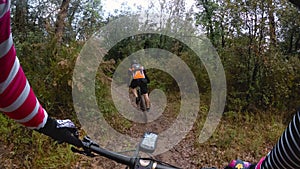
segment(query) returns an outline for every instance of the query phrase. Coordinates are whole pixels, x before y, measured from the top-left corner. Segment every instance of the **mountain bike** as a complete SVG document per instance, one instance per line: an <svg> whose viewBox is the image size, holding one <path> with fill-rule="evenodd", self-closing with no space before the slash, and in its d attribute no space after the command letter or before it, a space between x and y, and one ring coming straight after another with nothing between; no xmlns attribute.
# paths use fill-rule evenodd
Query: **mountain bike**
<svg viewBox="0 0 300 169"><path fill-rule="evenodd" d="M144 97L141 92L141 88L138 86L136 87L137 95L137 99L135 96L132 91L131 93L130 91L130 95L129 95L131 103L138 111L139 114L135 114L138 116L139 119L140 117L143 122L143 123L147 123L147 115L146 102Z"/></svg>
<svg viewBox="0 0 300 169"><path fill-rule="evenodd" d="M153 157L147 158L143 158L139 156L139 152L143 152L147 154L151 154L155 151L158 138L158 134L151 132L145 132L141 140L137 146L135 152L133 156L129 156L119 153L105 149L101 147L95 142L90 138L86 135L82 141L83 145L83 150L80 150L74 147L70 149L75 153L77 153L85 155L89 157L94 157L98 155L105 157L114 161L118 163L123 164L127 166L126 169L182 169L180 168L172 165L155 159ZM213 167L214 168L200 168L203 169L217 169Z"/></svg>
<svg viewBox="0 0 300 169"><path fill-rule="evenodd" d="M96 143L87 136L86 135L82 141L83 145L83 150L80 150L74 147L72 147L72 151L75 153L79 153L90 157L94 157L98 155L105 157L114 161L118 163L123 164L127 166L126 169L181 169L177 167L164 162L159 161L152 158L143 158L139 156L139 151L146 153L152 153L155 151L158 135L155 133L149 132L145 132L139 144L137 145L134 156L131 157L129 156L102 148Z"/></svg>

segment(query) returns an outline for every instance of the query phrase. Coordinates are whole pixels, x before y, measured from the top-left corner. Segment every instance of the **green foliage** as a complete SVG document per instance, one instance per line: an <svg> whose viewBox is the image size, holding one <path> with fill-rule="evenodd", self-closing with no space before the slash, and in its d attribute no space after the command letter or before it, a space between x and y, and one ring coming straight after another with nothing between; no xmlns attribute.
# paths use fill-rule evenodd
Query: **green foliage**
<svg viewBox="0 0 300 169"><path fill-rule="evenodd" d="M286 126L281 123L282 116L274 115L273 112L248 113L248 112L241 113L230 111L225 113L224 114L222 120L218 127L211 137L208 142L204 143L204 145L200 145L196 143L196 147L207 149L208 152L213 151L217 152L213 155L216 156L221 155L220 159L224 160L226 162L230 161L237 158L242 159L249 158L249 155L245 157L245 154L250 154L257 160L253 160L255 161L259 160L263 156L267 154L270 149L266 150L267 147L273 147L284 130ZM217 151L211 148L212 147L218 150Z"/></svg>
<svg viewBox="0 0 300 169"><path fill-rule="evenodd" d="M271 109L288 110L292 109L300 103L296 101L299 96L297 92L293 92L299 83L297 73L299 66L298 56L294 54L299 53L299 20L291 18L299 12L291 4L277 1L268 1L263 4L252 1L247 2L237 1L199 0L197 5L200 11L197 15L196 22L205 32L219 52L226 72L226 76L228 87L228 100L227 109L239 111L254 111ZM271 22L275 15L278 17L276 25ZM276 28L276 35L272 31ZM270 40L265 38L270 36Z"/></svg>
<svg viewBox="0 0 300 169"><path fill-rule="evenodd" d="M96 82L95 86L97 101L99 108L104 117L111 126L119 131L123 132L128 130L132 125L132 123L128 120L122 117L118 112L113 102L109 87L110 83L107 76L99 72L96 76Z"/></svg>
<svg viewBox="0 0 300 169"><path fill-rule="evenodd" d="M73 70L76 59L79 52L81 48L81 44L76 42L70 44L61 48L60 51L53 56L52 52L53 47L51 43L50 44L46 38L44 43L35 43L33 38L23 43L18 43L16 47L19 59L26 75L34 91L38 97L40 101L50 115L54 115L61 118L65 116L69 117L69 118L73 116L72 111L73 113L72 97L71 90ZM30 44L30 40L34 41Z"/></svg>
<svg viewBox="0 0 300 169"><path fill-rule="evenodd" d="M242 151L252 151L258 157L262 148L269 143L275 143L284 128L278 114L291 114L290 110L298 107L300 94L300 64L299 55L300 43L299 36L300 22L297 17L299 13L296 8L285 2L273 1L270 6L270 0L265 3L258 1L240 1L198 0L197 7L201 10L196 13L196 20L199 30L203 30L216 48L221 58L226 73L227 87L227 99L226 112L218 130L212 137L210 143L225 150L224 157L228 161L234 158L236 153ZM59 9L60 1L39 2L31 4L25 4L31 1L12 1L12 27L17 54L26 75L39 100L50 115L59 118L70 118L76 121L72 100L72 74L76 59L83 45L90 36L102 26L105 25L102 13L101 1L81 1L70 1L69 12L64 24L63 43L59 45L54 35L56 30L55 21L58 14L50 9ZM109 81L118 65L125 58L141 49L154 48L163 49L175 54L186 63L196 78L201 96L201 101L208 105L210 98L210 83L208 75L200 59L186 45L175 39L159 34L140 34L123 40L115 45L105 57L106 61L112 59L117 62L96 77L96 92L98 105L105 117L113 127L126 132L133 124L119 115L114 105L109 92ZM21 168L67 168L77 161L67 145L57 145L46 137L35 132L24 128L0 114L0 141L8 147L7 159L17 159L22 162L16 164ZM170 102L168 106L175 110L179 109L178 98L179 88L177 83L168 73L154 69L149 69L148 74L151 80L150 89L161 89L166 93ZM166 25L173 31L178 31L174 20L175 16L191 19L188 13L184 14L182 3L176 5L175 1L161 4L161 11L170 14L170 18L161 21L170 23ZM139 26L136 22L129 27L124 23L117 23L120 30L111 38L118 37L120 33L129 31ZM276 42L271 42L270 37L275 36L271 32L273 25L269 21L273 13L276 18ZM205 113L209 109L206 105L202 105L200 114L199 123L204 121ZM114 17L116 18L126 15L128 11ZM163 58L157 59L161 61L167 61ZM186 77L183 76L180 80L184 81ZM106 40L109 44L112 39ZM183 70L179 66L178 71ZM108 18L107 23L111 23ZM170 27L171 23L174 27Z"/></svg>
<svg viewBox="0 0 300 169"><path fill-rule="evenodd" d="M73 152L71 152L70 146L65 145L58 145L52 140L50 138L30 129L27 129L8 118L2 114L0 114L0 133L1 137L0 140L2 145L8 145L7 149L3 150L5 155L6 156L2 156L0 162L3 163L9 159L14 159L13 164L14 168L31 168L35 169L40 168L67 168L71 165L75 163L76 159Z"/></svg>

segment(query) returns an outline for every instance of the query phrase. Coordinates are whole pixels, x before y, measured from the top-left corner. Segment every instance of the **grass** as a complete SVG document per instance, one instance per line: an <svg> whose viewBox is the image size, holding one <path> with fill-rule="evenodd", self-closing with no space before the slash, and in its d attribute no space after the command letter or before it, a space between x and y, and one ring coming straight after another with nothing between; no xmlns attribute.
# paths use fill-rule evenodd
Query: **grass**
<svg viewBox="0 0 300 169"><path fill-rule="evenodd" d="M267 112L254 113L246 113L228 112L224 114L222 119L218 127L211 137L206 143L202 144L195 144L195 147L198 148L214 147L221 152L215 156L221 156L221 161L229 161L233 159L247 159L250 161L254 162L260 159L261 157L266 155L267 153L277 141L286 127L282 122L281 116Z"/></svg>
<svg viewBox="0 0 300 169"><path fill-rule="evenodd" d="M203 155L197 156L199 164L206 163L223 165L230 160L238 158L254 162L258 160L268 152L277 141L279 137L287 125L283 123L282 115L269 112L251 113L225 112L217 128L209 140L202 144L195 142L194 147L195 151L203 152ZM80 155L76 155L70 150L70 146L65 144L59 145L49 138L34 131L25 128L4 116L0 114L0 140L2 144L0 147L0 168L24 168L28 169L49 168L74 168L78 163L83 168L93 168L92 159L86 158ZM115 128L119 127L121 131L130 129L131 123L118 115L114 107L110 106L112 101L103 99L102 106L107 108L106 119L112 121L111 125ZM195 125L198 137L202 127L209 107L201 105L199 116ZM103 98L107 98L106 93L101 93ZM174 109L178 108L175 105Z"/></svg>
<svg viewBox="0 0 300 169"><path fill-rule="evenodd" d="M70 149L70 146L65 144L58 145L58 144L46 136L34 131L25 128L11 120L1 114L0 117L0 133L1 137L0 140L2 144L0 148L2 155L0 161L4 168L24 168L28 169L53 168L68 168L76 162L76 158Z"/></svg>

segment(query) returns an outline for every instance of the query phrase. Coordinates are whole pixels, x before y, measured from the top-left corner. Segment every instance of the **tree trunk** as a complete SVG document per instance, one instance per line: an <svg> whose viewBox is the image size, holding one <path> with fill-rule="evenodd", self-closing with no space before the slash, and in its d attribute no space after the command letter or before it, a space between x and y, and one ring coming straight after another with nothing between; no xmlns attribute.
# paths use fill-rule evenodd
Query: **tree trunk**
<svg viewBox="0 0 300 169"><path fill-rule="evenodd" d="M276 26L274 14L274 9L273 0L268 0L268 12L269 28L270 43L270 47L272 48L276 47Z"/></svg>
<svg viewBox="0 0 300 169"><path fill-rule="evenodd" d="M62 39L64 31L65 24L65 20L67 16L69 6L70 2L70 0L63 0L61 6L60 5L60 10L57 16L57 20L55 26L55 37L57 45L59 46L63 43L62 42L63 39Z"/></svg>
<svg viewBox="0 0 300 169"><path fill-rule="evenodd" d="M28 0L19 0L21 1L16 1L16 10L14 18L15 30L19 31L18 32L18 41L19 39L22 43L26 38L27 36L26 29L27 22L28 4Z"/></svg>

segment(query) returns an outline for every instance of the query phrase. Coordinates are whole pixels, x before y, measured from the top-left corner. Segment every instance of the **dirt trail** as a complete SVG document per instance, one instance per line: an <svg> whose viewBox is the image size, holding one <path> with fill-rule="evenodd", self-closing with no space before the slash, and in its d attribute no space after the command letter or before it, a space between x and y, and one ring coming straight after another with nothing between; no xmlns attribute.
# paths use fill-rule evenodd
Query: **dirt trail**
<svg viewBox="0 0 300 169"><path fill-rule="evenodd" d="M194 125L192 129L188 133L183 140L182 140L175 146L168 151L162 154L155 156L156 159L161 161L166 162L181 168L188 169L198 169L202 167L212 167L223 168L228 162L224 156L226 150L224 150L214 145L207 144L201 145L197 144L198 140L198 130L199 126ZM176 117L176 109L174 105L168 104L160 118L154 121L145 124L137 123L133 123L129 130L125 133L133 137L139 137L146 131L151 131L159 133L168 129L173 122ZM77 169L113 169L124 168L126 167L103 157L98 157L90 158L83 155L78 155L78 162L74 166L70 166L70 168ZM11 146L7 146L3 145L5 146L0 146L0 168L18 168L12 164L12 159L6 158L1 157L9 157L12 150ZM258 161L253 159L253 155L250 151L246 153L238 154L241 159L249 161ZM156 110L158 110L160 107L153 103L149 116ZM123 92L116 91L121 99L128 99L128 95L121 93ZM272 144L265 151L264 155L272 148ZM232 152L236 153L234 146Z"/></svg>
<svg viewBox="0 0 300 169"><path fill-rule="evenodd" d="M157 156L155 156L155 159L174 165L181 168L185 168L194 169L199 168L198 163L196 159L197 153L194 148L194 144L195 136L192 131L191 131L184 140L183 140L177 145L169 151L164 153ZM83 157L82 161L78 163L76 167L75 168L79 169L87 168L100 169L104 168L105 169L122 168L126 168L125 167L110 160L102 157L97 157L93 159L88 159L85 157ZM91 165L88 167L83 167L84 165L83 164L91 160Z"/></svg>
<svg viewBox="0 0 300 169"><path fill-rule="evenodd" d="M185 168L194 169L199 168L197 160L198 155L196 149L194 148L194 144L196 140L196 132L195 126L180 143L170 150L166 152L155 157L157 159L161 161L166 162L181 168ZM144 124L138 123L133 123L131 129L126 133L134 137L138 137L139 136L146 131L152 131L158 133L160 133L168 128L176 117L176 114L172 113L173 111L172 107L167 107L160 118L152 122ZM98 169L106 168L104 169L120 168L124 168L126 167L112 161L102 157L98 157L93 159L93 161L90 167ZM126 96L120 92L117 88L116 92L119 93L119 97L123 99L128 99L128 95ZM150 117L152 111L158 109L152 104L151 111L147 113ZM75 168L86 168L79 165L83 162L79 162Z"/></svg>
<svg viewBox="0 0 300 169"><path fill-rule="evenodd" d="M155 156L155 159L159 160L184 169L198 169L204 167L211 167L224 168L228 162L224 157L226 153L225 150L220 148L215 145L211 145L208 143L201 145L197 144L199 132L197 133L199 126L195 125L188 133L179 143L168 151L162 154ZM168 105L159 119L145 124L137 123L133 123L130 129L125 133L133 137L138 137L142 135L145 131L151 131L159 133L169 128L173 121L177 117L173 105ZM110 160L102 157L92 158L91 166L85 167L78 162L78 165L74 168L78 169L89 168L100 169L104 168L105 169L126 168L125 167ZM253 154L250 152L246 152L238 155L244 160L251 161L258 161L253 158ZM119 97L126 99L126 96L120 93ZM83 158L84 163L89 159ZM155 109L155 105L152 105L152 110ZM232 151L235 152L235 147L233 147ZM151 115L151 110L149 114ZM266 153L269 151L267 149Z"/></svg>

